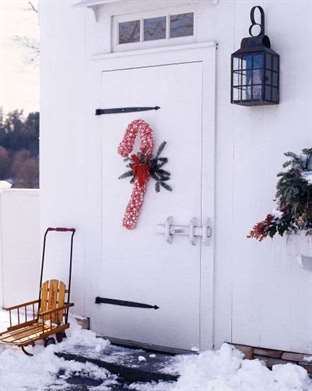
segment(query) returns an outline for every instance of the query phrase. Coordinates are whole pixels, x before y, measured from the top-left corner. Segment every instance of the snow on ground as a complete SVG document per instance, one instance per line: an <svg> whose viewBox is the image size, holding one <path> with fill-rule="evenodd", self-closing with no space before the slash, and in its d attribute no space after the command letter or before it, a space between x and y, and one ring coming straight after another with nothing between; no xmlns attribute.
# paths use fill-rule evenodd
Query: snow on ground
<svg viewBox="0 0 312 391"><path fill-rule="evenodd" d="M308 391L312 390L312 384L304 368L289 364L285 365L276 365L271 372L258 360L244 360L243 355L228 344L224 344L219 351L208 351L198 355L178 356L170 370L177 370L181 375L177 383L139 384L130 385L130 390L143 391ZM72 327L65 342L57 345L51 345L46 348L37 345L34 349L35 357L28 357L22 353L20 349L0 345L0 391L56 391L66 389L66 379L75 374L86 375L94 379L104 380L100 386L89 388L95 391L109 391L117 381L116 377L92 364L84 364L64 360L55 356L54 351L79 351L79 346L99 354L109 352L109 342L96 337L93 332L80 329L78 325L72 322ZM0 330L5 326L4 314L0 311Z"/></svg>
<svg viewBox="0 0 312 391"><path fill-rule="evenodd" d="M225 344L217 351L208 351L195 356L182 356L177 359L176 368L180 374L180 378L176 384L169 385L163 383L151 385L136 384L131 386L132 390L143 391L308 391L312 390L312 384L305 370L301 367L290 364L274 366L272 372L267 368L258 360L243 360L243 354L229 345Z"/></svg>
<svg viewBox="0 0 312 391"><path fill-rule="evenodd" d="M110 385L116 383L115 378L106 370L89 363L84 364L72 361L66 361L55 356L55 351L68 350L73 350L73 347L85 346L91 348L99 353L104 350L110 343L103 339L97 338L93 332L81 329L72 319L72 327L68 333L68 337L63 343L55 345L51 345L45 348L39 343L33 348L28 346L27 351L34 353L33 357L26 356L20 349L13 346L0 345L0 391L43 391L47 390L51 391L64 390L67 384L66 379L77 373L96 379L103 379L104 381L102 385L93 389L99 391L106 391L110 390ZM3 330L7 325L6 317L4 313L0 311L0 330ZM61 376L57 376L60 372Z"/></svg>

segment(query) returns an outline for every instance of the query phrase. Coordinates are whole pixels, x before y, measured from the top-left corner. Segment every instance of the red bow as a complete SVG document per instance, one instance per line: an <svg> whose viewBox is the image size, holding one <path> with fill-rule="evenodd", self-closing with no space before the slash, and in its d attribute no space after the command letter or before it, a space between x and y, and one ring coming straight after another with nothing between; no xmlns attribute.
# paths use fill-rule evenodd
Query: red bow
<svg viewBox="0 0 312 391"><path fill-rule="evenodd" d="M131 157L132 162L131 167L133 171L134 175L134 177L138 179L138 182L141 187L143 187L149 178L150 174L150 170L148 164L146 163L142 163L137 155L133 154Z"/></svg>

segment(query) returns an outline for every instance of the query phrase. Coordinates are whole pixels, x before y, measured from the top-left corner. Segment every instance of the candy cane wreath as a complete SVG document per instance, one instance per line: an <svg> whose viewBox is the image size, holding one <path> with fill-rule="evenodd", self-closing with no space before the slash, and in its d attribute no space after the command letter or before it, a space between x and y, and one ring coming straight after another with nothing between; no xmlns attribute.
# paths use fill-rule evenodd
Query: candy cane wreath
<svg viewBox="0 0 312 391"><path fill-rule="evenodd" d="M172 191L171 187L166 183L170 178L170 173L162 169L162 166L168 162L168 158L160 157L160 155L166 145L166 141L161 144L154 158L152 156L154 143L153 140L153 131L149 124L143 120L134 120L128 125L123 139L118 148L118 153L128 162L127 166L129 170L118 178L124 178L131 177L130 183L134 183L134 188L132 192L131 197L126 209L123 220L123 226L130 230L136 227L143 203L148 181L151 177L156 180L155 188L158 193L161 186L167 190ZM140 139L140 145L138 154L132 153L137 135Z"/></svg>

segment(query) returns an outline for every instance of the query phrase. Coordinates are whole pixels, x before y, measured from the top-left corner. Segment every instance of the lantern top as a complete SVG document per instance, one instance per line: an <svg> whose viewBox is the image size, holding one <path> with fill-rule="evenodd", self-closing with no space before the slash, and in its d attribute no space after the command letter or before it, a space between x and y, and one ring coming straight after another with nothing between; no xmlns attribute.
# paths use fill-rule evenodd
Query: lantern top
<svg viewBox="0 0 312 391"><path fill-rule="evenodd" d="M240 49L233 53L233 56L248 52L263 51L268 52L266 53L277 54L271 49L271 45L269 37L265 33L265 16L263 8L260 6L253 6L250 12L250 16L251 24L249 30L250 37L246 37L242 39ZM256 22L255 13L257 9L260 14L260 22ZM253 32L256 25L258 26L259 32L256 36Z"/></svg>

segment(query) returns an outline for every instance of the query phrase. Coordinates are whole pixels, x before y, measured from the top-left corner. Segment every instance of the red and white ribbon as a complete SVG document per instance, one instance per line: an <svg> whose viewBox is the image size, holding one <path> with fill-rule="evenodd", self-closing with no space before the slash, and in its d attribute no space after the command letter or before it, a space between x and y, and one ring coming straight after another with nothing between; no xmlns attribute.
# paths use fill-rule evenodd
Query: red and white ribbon
<svg viewBox="0 0 312 391"><path fill-rule="evenodd" d="M153 131L149 124L143 120L134 120L128 125L123 139L118 148L118 153L123 157L130 157L132 161L131 166L135 176L134 188L129 202L126 209L123 220L123 226L128 229L133 229L136 227L143 203L148 181L150 178L148 163L141 163L140 160L136 154L131 154L133 151L135 141L138 135L140 139L140 151L147 161L152 157L153 147Z"/></svg>

